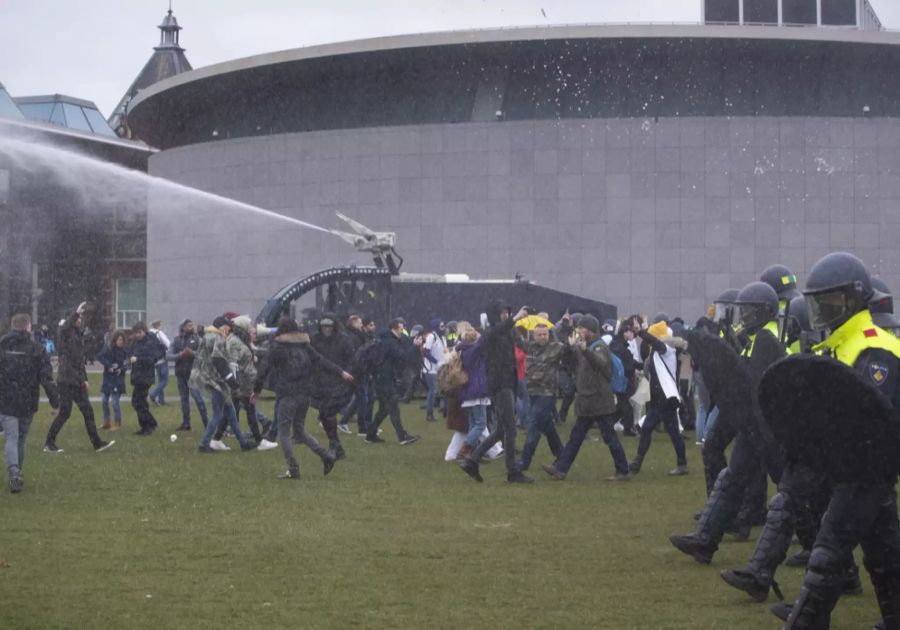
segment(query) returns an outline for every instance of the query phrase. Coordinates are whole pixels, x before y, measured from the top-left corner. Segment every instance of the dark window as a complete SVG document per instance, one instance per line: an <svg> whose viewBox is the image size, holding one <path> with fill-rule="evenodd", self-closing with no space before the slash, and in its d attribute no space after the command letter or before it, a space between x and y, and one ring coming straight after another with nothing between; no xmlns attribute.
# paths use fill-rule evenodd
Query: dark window
<svg viewBox="0 0 900 630"><path fill-rule="evenodd" d="M705 22L728 22L737 23L739 20L739 0L705 0Z"/></svg>
<svg viewBox="0 0 900 630"><path fill-rule="evenodd" d="M822 10L822 25L856 25L856 0L822 0L821 4Z"/></svg>
<svg viewBox="0 0 900 630"><path fill-rule="evenodd" d="M783 0L782 10L783 14L782 19L783 23L788 24L796 24L815 25L817 22L816 0Z"/></svg>
<svg viewBox="0 0 900 630"><path fill-rule="evenodd" d="M777 0L744 0L744 14L743 18L745 23L766 23L777 24L778 20L778 15Z"/></svg>

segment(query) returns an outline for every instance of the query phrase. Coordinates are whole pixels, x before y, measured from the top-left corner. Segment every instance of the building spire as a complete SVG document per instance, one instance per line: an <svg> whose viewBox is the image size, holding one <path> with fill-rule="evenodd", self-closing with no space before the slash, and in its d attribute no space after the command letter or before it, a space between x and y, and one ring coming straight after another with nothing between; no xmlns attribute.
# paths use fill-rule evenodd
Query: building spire
<svg viewBox="0 0 900 630"><path fill-rule="evenodd" d="M161 30L159 46L155 47L156 50L165 49L173 49L184 50L180 47L179 40L179 32L181 28L178 24L177 20L173 14L171 0L169 0L169 8L167 13L162 22L158 27Z"/></svg>

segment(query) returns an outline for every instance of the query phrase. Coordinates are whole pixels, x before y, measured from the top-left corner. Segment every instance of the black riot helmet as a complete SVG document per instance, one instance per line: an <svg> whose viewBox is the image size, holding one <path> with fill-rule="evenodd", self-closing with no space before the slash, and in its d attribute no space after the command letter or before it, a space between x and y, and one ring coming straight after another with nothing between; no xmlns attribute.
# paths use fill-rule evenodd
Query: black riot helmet
<svg viewBox="0 0 900 630"><path fill-rule="evenodd" d="M713 303L715 308L715 321L721 324L730 318L730 313L733 308L734 302L739 293L739 289L733 288L729 288L718 295Z"/></svg>
<svg viewBox="0 0 900 630"><path fill-rule="evenodd" d="M871 277L871 283L875 293L869 303L869 309L872 315L873 321L878 327L894 331L900 329L900 321L894 313L893 298L891 293L885 282L881 279L877 277Z"/></svg>
<svg viewBox="0 0 900 630"><path fill-rule="evenodd" d="M852 254L844 252L833 252L823 257L813 265L808 278L806 288L802 293L805 297L811 325L815 330L836 329L857 313L867 308L869 302L875 294L869 274L861 260Z"/></svg>
<svg viewBox="0 0 900 630"><path fill-rule="evenodd" d="M745 330L751 334L757 332L767 323L777 317L779 310L779 302L778 295L772 287L765 282L757 281L749 284L741 289L734 303L737 308L737 315Z"/></svg>
<svg viewBox="0 0 900 630"><path fill-rule="evenodd" d="M812 347L819 343L823 340L821 332L812 329L809 319L805 298L801 295L792 299L789 304L788 310L787 327L787 345L790 345L799 340L801 352L807 353L811 351Z"/></svg>
<svg viewBox="0 0 900 630"><path fill-rule="evenodd" d="M774 289L780 301L781 300L790 300L796 297L800 297L801 293L797 288L797 278L786 266L779 264L768 266L761 274L759 280L766 283Z"/></svg>

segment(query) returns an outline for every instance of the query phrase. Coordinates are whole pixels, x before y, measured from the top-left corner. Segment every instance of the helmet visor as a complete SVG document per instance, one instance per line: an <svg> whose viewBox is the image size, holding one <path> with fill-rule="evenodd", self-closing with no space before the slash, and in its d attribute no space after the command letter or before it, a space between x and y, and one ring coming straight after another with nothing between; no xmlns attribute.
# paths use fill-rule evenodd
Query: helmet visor
<svg viewBox="0 0 900 630"><path fill-rule="evenodd" d="M715 310L715 321L720 323L726 321L729 315L729 311L732 307L732 305L727 303L723 303L719 302L714 304Z"/></svg>
<svg viewBox="0 0 900 630"><path fill-rule="evenodd" d="M806 304L812 330L822 330L837 327L856 311L850 302L854 302L845 286L817 293L805 294Z"/></svg>
<svg viewBox="0 0 900 630"><path fill-rule="evenodd" d="M772 315L768 306L769 305L761 304L748 303L736 305L736 319L742 323L744 328L750 330L761 327L768 322Z"/></svg>

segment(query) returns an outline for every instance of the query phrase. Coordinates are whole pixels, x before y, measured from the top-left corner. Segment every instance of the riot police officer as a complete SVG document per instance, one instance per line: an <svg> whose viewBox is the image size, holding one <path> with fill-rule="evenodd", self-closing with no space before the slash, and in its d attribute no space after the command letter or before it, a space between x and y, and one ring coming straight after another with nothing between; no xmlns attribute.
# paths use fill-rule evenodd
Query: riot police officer
<svg viewBox="0 0 900 630"><path fill-rule="evenodd" d="M818 529L818 525L831 493L831 484L827 476L809 466L796 462L788 462L778 487L778 491L769 504L765 526L757 542L747 568L723 570L720 574L723 580L730 585L746 592L756 601L765 601L771 586L779 597L783 598L774 579L775 570L785 558L795 530L804 549L811 550ZM787 342L797 354L802 351L811 352L811 340L815 335L810 325L804 298L800 296L791 299L788 310ZM844 578L842 594L860 594L862 589L855 563Z"/></svg>
<svg viewBox="0 0 900 630"><path fill-rule="evenodd" d="M900 523L898 519L895 487L897 479L897 445L893 444L885 451L892 454L883 461L871 461L860 474L861 482L836 482L812 551L800 595L785 626L789 630L828 628L831 611L839 598L845 573L852 560L852 550L858 543L862 546L865 566L870 575L883 617L883 627L890 629L900 628ZM831 330L830 336L817 348L858 371L868 383L882 393L896 411L900 402L898 375L900 368L900 340L875 325L867 306L875 295L870 277L861 260L849 253L837 252L823 257L812 267L804 293L812 327L819 330ZM834 444L833 448L842 449L845 445ZM872 471L891 471L874 475Z"/></svg>
<svg viewBox="0 0 900 630"><path fill-rule="evenodd" d="M742 414L729 419L737 432L729 464L719 475L705 507L699 518L696 530L693 534L671 536L670 540L675 547L700 563L709 564L727 528L738 516L746 489L757 483L761 472L768 469L777 480L781 470L769 452L772 441L762 434L758 414L748 409ZM748 381L738 390L746 393L747 400L734 404L735 408L745 405L753 399L752 390L756 381L749 366L762 361L766 364L784 352L771 332L771 326L778 315L778 299L774 289L762 282L754 282L742 288L735 301L738 318L747 344L742 354L748 366L747 374L736 374L733 378Z"/></svg>

